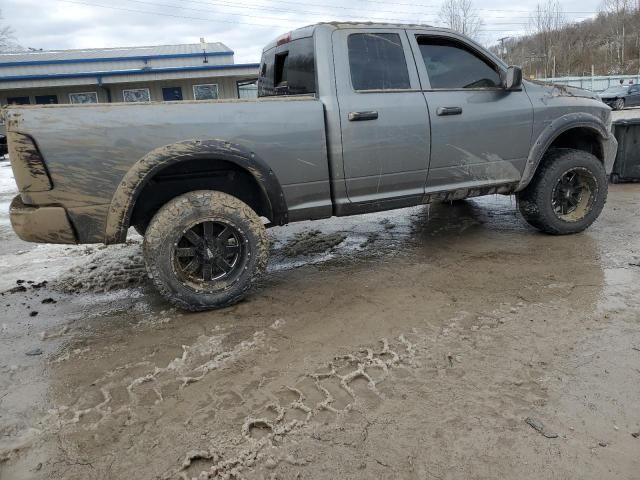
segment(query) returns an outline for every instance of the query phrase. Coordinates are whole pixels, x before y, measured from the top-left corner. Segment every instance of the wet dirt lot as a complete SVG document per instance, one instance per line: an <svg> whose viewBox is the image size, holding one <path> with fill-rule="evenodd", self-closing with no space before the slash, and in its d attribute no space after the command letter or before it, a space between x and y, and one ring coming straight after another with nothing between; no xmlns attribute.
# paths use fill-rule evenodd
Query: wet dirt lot
<svg viewBox="0 0 640 480"><path fill-rule="evenodd" d="M368 479L373 478L442 479L536 478L636 479L640 470L640 223L640 184L613 185L603 217L586 233L569 237L549 237L527 227L515 211L515 199L498 196L470 201L295 225L271 230L273 250L269 274L244 302L225 310L194 314L178 312L163 302L145 279L138 236L123 246L35 246L18 241L7 226L4 204L11 195L5 164L0 162L0 292L0 432L0 479L101 479L248 478Z"/></svg>

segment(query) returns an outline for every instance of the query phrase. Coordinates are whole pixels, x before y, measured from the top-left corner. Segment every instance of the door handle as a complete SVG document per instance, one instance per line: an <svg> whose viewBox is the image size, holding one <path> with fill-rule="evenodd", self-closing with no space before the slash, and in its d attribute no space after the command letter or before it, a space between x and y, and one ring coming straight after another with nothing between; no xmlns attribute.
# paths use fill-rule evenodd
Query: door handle
<svg viewBox="0 0 640 480"><path fill-rule="evenodd" d="M436 112L438 116L460 115L461 115L463 111L461 107L445 107L441 106L437 108Z"/></svg>
<svg viewBox="0 0 640 480"><path fill-rule="evenodd" d="M374 120L378 119L378 111L364 111L362 112L349 112L348 117L349 121L365 121Z"/></svg>

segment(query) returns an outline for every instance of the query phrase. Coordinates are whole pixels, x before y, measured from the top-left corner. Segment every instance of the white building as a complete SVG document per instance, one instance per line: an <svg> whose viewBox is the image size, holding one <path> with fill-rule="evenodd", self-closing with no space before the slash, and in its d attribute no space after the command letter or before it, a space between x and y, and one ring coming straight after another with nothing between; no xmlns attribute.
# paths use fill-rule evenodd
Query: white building
<svg viewBox="0 0 640 480"><path fill-rule="evenodd" d="M165 101L241 98L255 96L257 91L254 83L258 75L259 64L235 64L233 51L221 43L203 43L124 48L47 51L35 51L23 53L0 54L0 104L101 103L141 101Z"/></svg>

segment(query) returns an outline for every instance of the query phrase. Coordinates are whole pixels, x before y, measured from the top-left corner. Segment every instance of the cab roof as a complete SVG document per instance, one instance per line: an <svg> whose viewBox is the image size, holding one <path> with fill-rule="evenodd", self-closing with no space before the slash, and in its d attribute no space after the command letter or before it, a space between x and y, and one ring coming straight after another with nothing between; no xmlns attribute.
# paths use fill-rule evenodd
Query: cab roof
<svg viewBox="0 0 640 480"><path fill-rule="evenodd" d="M367 28L383 28L404 29L408 28L417 29L436 29L442 31L450 31L449 29L423 24L405 24L378 22L335 21L331 22L321 22L296 29L282 35L267 44L263 50L266 51L277 46L279 41L287 36L289 41L291 41L312 36L315 30L324 27L334 29L356 28L360 27Z"/></svg>

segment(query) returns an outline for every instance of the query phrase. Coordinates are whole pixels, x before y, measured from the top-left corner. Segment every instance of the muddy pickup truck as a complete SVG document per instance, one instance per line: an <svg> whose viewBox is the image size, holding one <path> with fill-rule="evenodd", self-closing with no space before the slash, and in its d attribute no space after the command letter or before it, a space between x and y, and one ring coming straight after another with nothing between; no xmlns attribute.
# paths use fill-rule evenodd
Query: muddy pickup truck
<svg viewBox="0 0 640 480"><path fill-rule="evenodd" d="M10 159L19 191L10 208L12 226L21 239L34 242L111 244L124 242L131 226L144 236L143 250L149 274L162 295L181 308L199 310L228 305L240 299L266 266L269 249L266 228L297 221L358 214L490 194L517 195L519 211L529 224L552 235L582 232L600 215L607 197L607 176L614 162L616 142L611 133L610 109L588 91L525 81L519 68L507 65L472 40L449 30L424 26L328 23L305 27L282 36L265 47L260 64L257 100L23 107L10 107L6 113Z"/></svg>

